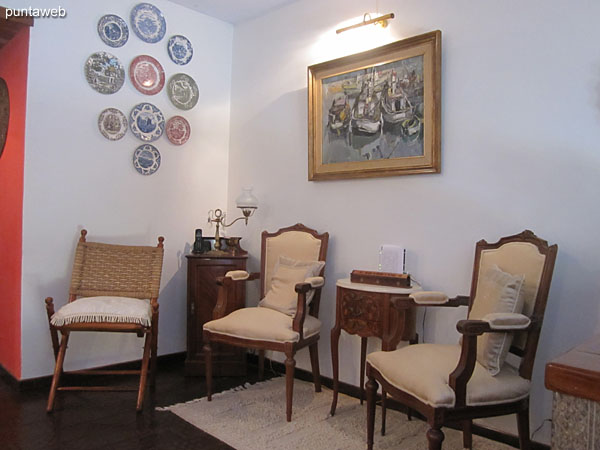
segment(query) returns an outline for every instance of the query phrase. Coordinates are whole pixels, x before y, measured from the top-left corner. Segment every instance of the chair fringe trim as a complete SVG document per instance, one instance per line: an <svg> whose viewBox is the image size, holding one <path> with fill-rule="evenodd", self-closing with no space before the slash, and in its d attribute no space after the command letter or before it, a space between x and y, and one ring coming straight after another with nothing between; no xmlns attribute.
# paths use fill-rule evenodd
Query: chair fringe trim
<svg viewBox="0 0 600 450"><path fill-rule="evenodd" d="M72 324L81 323L131 323L141 325L145 327L151 327L151 320L149 319L136 316L111 315L106 313L104 314L75 315L64 317L57 317L54 315L51 320L51 324L54 326L59 327Z"/></svg>

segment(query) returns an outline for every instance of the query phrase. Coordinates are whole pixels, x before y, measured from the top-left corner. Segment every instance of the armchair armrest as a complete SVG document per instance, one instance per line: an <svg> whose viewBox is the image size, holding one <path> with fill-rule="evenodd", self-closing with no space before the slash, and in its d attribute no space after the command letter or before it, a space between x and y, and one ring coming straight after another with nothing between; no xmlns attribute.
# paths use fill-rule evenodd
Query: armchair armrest
<svg viewBox="0 0 600 450"><path fill-rule="evenodd" d="M470 296L457 296L453 298L448 298L444 293L436 291L420 291L411 293L409 296L393 296L390 300L393 306L399 308L410 306L424 307L428 306L445 307L469 306Z"/></svg>
<svg viewBox="0 0 600 450"><path fill-rule="evenodd" d="M228 271L225 275L226 277L230 277L234 280L244 280L248 279L250 275L248 271L242 270L234 270L232 271Z"/></svg>
<svg viewBox="0 0 600 450"><path fill-rule="evenodd" d="M481 319L489 324L491 331L522 331L528 329L531 323L531 319L526 315L515 313L489 313Z"/></svg>
<svg viewBox="0 0 600 450"><path fill-rule="evenodd" d="M216 282L219 287L218 288L217 300L214 307L212 316L213 320L221 318L232 312L232 307L231 305L236 295L236 291L242 287L241 283L261 278L259 272L251 273L242 270L228 271L225 276L216 278Z"/></svg>
<svg viewBox="0 0 600 450"><path fill-rule="evenodd" d="M492 313L483 317L483 320L462 320L457 323L457 329L462 335L462 345L460 358L457 366L453 372L449 375L449 385L455 392L455 407L461 407L466 405L466 389L467 383L471 377L475 367L477 354L477 336L490 332L507 331L522 331L537 326L538 320L531 321L526 315L511 313Z"/></svg>
<svg viewBox="0 0 600 450"><path fill-rule="evenodd" d="M321 289L325 282L324 277L317 276L306 278L304 282L298 283L295 286L295 290L298 294L296 313L293 319L292 327L293 331L298 332L300 339L303 339L303 327L307 311L307 299L309 291L313 290L320 292Z"/></svg>
<svg viewBox="0 0 600 450"><path fill-rule="evenodd" d="M217 285L222 286L225 279L236 282L249 281L255 280L260 278L260 272L256 272L250 273L246 271L242 270L235 270L233 271L228 271L225 276L217 277L216 280Z"/></svg>
<svg viewBox="0 0 600 450"><path fill-rule="evenodd" d="M421 305L438 305L447 303L449 300L448 296L442 292L434 291L420 291L410 294L409 296L416 304Z"/></svg>
<svg viewBox="0 0 600 450"><path fill-rule="evenodd" d="M305 278L304 282L298 283L295 286L295 291L298 293L307 292L312 289L320 288L324 285L325 281L324 277L317 276L313 277Z"/></svg>

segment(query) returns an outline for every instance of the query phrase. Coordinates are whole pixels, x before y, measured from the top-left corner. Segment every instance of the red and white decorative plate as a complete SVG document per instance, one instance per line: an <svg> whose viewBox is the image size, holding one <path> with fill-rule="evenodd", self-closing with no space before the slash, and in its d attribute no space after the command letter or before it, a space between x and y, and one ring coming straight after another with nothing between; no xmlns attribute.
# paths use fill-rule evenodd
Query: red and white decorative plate
<svg viewBox="0 0 600 450"><path fill-rule="evenodd" d="M173 116L167 121L166 128L166 133L168 138L170 142L176 145L181 145L187 142L190 136L191 132L191 128L189 123L184 117L180 116Z"/></svg>
<svg viewBox="0 0 600 450"><path fill-rule="evenodd" d="M165 76L163 68L159 62L154 58L148 55L139 55L130 63L129 72L130 79L136 89L142 93L148 95L154 95L161 91L165 83Z"/></svg>

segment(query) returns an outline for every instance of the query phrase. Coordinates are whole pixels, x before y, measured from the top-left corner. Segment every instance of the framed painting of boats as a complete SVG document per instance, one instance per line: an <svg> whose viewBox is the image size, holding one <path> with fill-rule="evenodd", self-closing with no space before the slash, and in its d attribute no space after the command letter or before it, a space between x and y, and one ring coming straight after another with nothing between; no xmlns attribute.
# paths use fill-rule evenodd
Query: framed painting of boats
<svg viewBox="0 0 600 450"><path fill-rule="evenodd" d="M440 132L441 128L441 31L432 32L409 38L364 52L317 64L308 67L308 82L309 180L319 180L373 177L426 173L440 173L441 166Z"/></svg>

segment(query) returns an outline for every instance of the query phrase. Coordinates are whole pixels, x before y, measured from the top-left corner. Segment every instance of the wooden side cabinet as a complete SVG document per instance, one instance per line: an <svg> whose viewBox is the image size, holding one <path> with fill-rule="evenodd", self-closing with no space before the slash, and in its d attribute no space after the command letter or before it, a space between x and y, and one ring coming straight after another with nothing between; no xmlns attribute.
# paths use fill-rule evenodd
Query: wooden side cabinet
<svg viewBox="0 0 600 450"><path fill-rule="evenodd" d="M205 368L202 334L203 330L203 324L211 320L214 307L217 299L218 287L216 283L216 278L223 275L232 270L246 270L247 253L243 251L223 254L210 253L185 255L188 261L187 284L187 354L185 362L185 375L190 376L205 376ZM213 344L213 376L225 376L246 375L246 354L245 349L219 344ZM245 288L242 282L236 296L236 300L230 312L245 306Z"/></svg>

